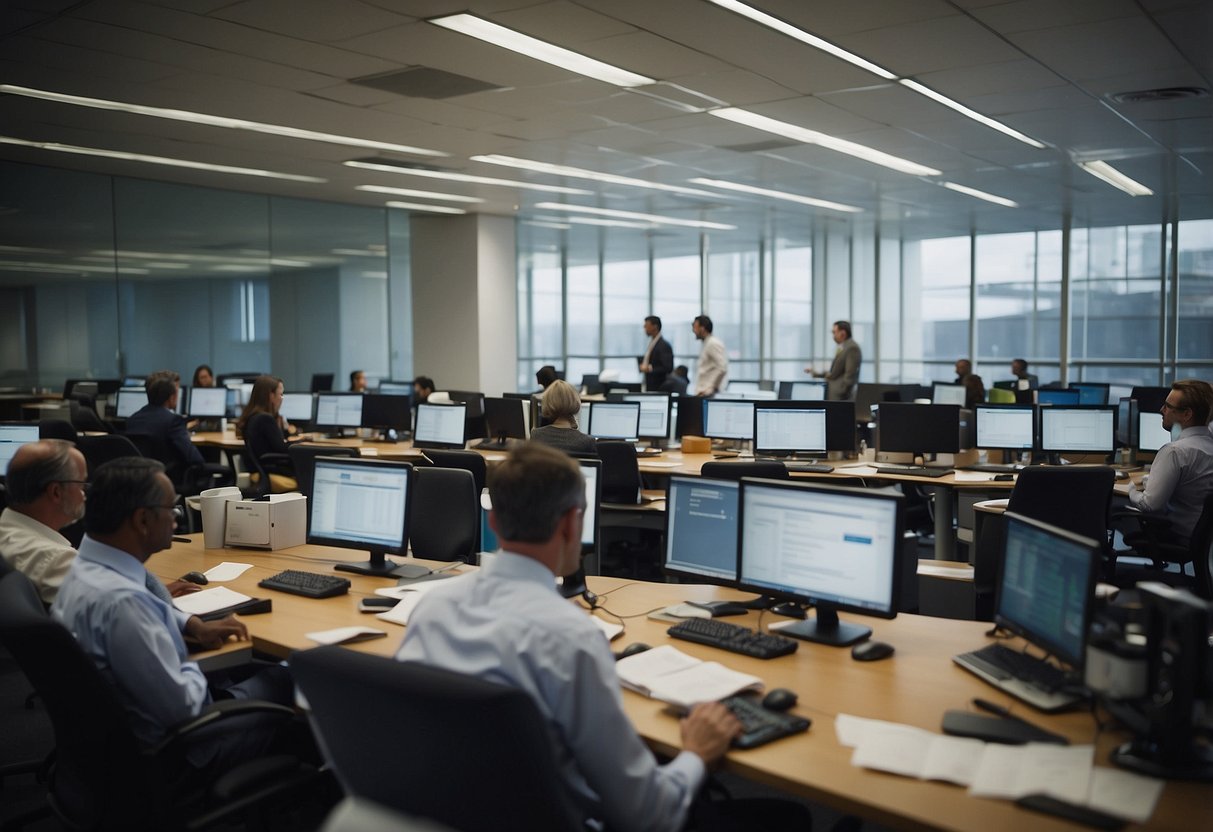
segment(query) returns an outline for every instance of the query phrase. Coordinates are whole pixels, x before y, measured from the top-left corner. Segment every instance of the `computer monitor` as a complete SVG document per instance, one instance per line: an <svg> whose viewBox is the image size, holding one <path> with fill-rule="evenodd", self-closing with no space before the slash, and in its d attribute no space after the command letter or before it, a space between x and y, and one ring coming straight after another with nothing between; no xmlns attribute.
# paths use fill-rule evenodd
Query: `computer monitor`
<svg viewBox="0 0 1213 832"><path fill-rule="evenodd" d="M121 384L121 388L143 388L146 381L146 377L133 375L128 375L123 378Z"/></svg>
<svg viewBox="0 0 1213 832"><path fill-rule="evenodd" d="M394 440L401 434L410 430L412 421L411 395L379 394L367 394L362 397L361 427L381 430L385 439Z"/></svg>
<svg viewBox="0 0 1213 832"><path fill-rule="evenodd" d="M961 408L953 404L918 404L899 402L886 402L879 405L877 413L877 453L907 453L916 456L926 456L944 453L954 454L960 451L960 436Z"/></svg>
<svg viewBox="0 0 1213 832"><path fill-rule="evenodd" d="M1079 404L1086 405L1107 405L1109 401L1110 383L1081 382L1069 384L1069 389L1079 391Z"/></svg>
<svg viewBox="0 0 1213 832"><path fill-rule="evenodd" d="M304 392L286 392L283 396L283 400L278 413L288 421L295 424L313 423L315 404L315 397L312 393Z"/></svg>
<svg viewBox="0 0 1213 832"><path fill-rule="evenodd" d="M530 405L528 400L511 397L486 397L484 400L485 416L489 437L503 447L508 439L526 440L529 436Z"/></svg>
<svg viewBox="0 0 1213 832"><path fill-rule="evenodd" d="M678 397L676 409L675 437L680 439L684 436L704 436L704 408L703 403L707 400L701 397L683 395Z"/></svg>
<svg viewBox="0 0 1213 832"><path fill-rule="evenodd" d="M662 570L668 575L687 578L696 583L712 583L735 586L737 578L738 508L740 483L735 481L673 475L669 478L666 503L666 544Z"/></svg>
<svg viewBox="0 0 1213 832"><path fill-rule="evenodd" d="M1007 513L1004 552L997 584L995 622L1001 627L1023 638L1076 669L1082 669L1085 657L1085 646L1100 550L1098 542L1014 513Z"/></svg>
<svg viewBox="0 0 1213 832"><path fill-rule="evenodd" d="M744 392L757 392L761 390L761 386L759 380L735 380L729 379L727 385L727 390L730 396L737 396Z"/></svg>
<svg viewBox="0 0 1213 832"><path fill-rule="evenodd" d="M187 406L189 391L188 385L179 385L175 411L179 415L185 415L187 410Z"/></svg>
<svg viewBox="0 0 1213 832"><path fill-rule="evenodd" d="M934 382L932 386L932 404L951 404L963 407L966 403L966 386L961 384Z"/></svg>
<svg viewBox="0 0 1213 832"><path fill-rule="evenodd" d="M710 438L741 441L753 440L754 422L754 409L755 405L753 401L712 398L704 398L703 403L703 435Z"/></svg>
<svg viewBox="0 0 1213 832"><path fill-rule="evenodd" d="M651 440L665 440L670 433L671 395L665 392L647 392L645 393L630 393L608 397L608 401L636 402L640 404L640 419L638 437Z"/></svg>
<svg viewBox="0 0 1213 832"><path fill-rule="evenodd" d="M147 391L142 387L125 387L117 390L115 408L115 417L119 419L127 419L148 403Z"/></svg>
<svg viewBox="0 0 1213 832"><path fill-rule="evenodd" d="M1116 448L1116 435L1115 426L1116 408L1109 406L1074 406L1054 406L1040 408L1041 450L1046 453L1093 453L1112 454Z"/></svg>
<svg viewBox="0 0 1213 832"><path fill-rule="evenodd" d="M600 382L598 373L583 374L580 387L582 391L587 394L601 394L604 390L603 384Z"/></svg>
<svg viewBox="0 0 1213 832"><path fill-rule="evenodd" d="M414 429L414 447L441 449L447 448L460 449L465 447L464 431L467 405L463 403L441 404L420 403L417 408L416 421Z"/></svg>
<svg viewBox="0 0 1213 832"><path fill-rule="evenodd" d="M1162 424L1162 414L1157 412L1140 412L1138 416L1138 424L1136 451L1156 452L1172 440L1171 432L1163 429Z"/></svg>
<svg viewBox="0 0 1213 832"><path fill-rule="evenodd" d="M975 407L976 433L976 448L984 450L996 450L1020 452L1033 450L1035 444L1036 428L1036 408L1032 405L1007 404L1003 405L983 405Z"/></svg>
<svg viewBox="0 0 1213 832"><path fill-rule="evenodd" d="M639 437L641 406L640 402L596 402L591 409L585 432L597 439L609 439L634 440Z"/></svg>
<svg viewBox="0 0 1213 832"><path fill-rule="evenodd" d="M898 551L902 544L901 494L893 492L743 478L740 498L738 580L741 589L817 606L816 616L781 630L781 634L835 646L845 646L869 637L872 628L838 620L839 610L891 619L895 617L898 588Z"/></svg>
<svg viewBox="0 0 1213 832"><path fill-rule="evenodd" d="M484 404L484 393L477 391L464 391L452 390L447 392L451 402L466 404L464 440L475 439L484 439L487 435Z"/></svg>
<svg viewBox="0 0 1213 832"><path fill-rule="evenodd" d="M577 459L585 484L586 507L584 515L581 542L581 551L583 557L595 552L598 547L600 523L598 510L601 503L602 484L601 479L601 460L591 459Z"/></svg>
<svg viewBox="0 0 1213 832"><path fill-rule="evenodd" d="M413 396L415 391L414 385L412 381L381 380L378 385L377 392L384 395L402 395Z"/></svg>
<svg viewBox="0 0 1213 832"><path fill-rule="evenodd" d="M369 550L369 560L362 563L342 563L335 565L338 570L370 575L412 577L428 574L430 570L424 567L402 565L385 558L387 554L407 555L409 507L411 502L413 466L406 462L344 457L318 457L315 461L313 492L308 502L310 518L308 543Z"/></svg>
<svg viewBox="0 0 1213 832"><path fill-rule="evenodd" d="M730 397L756 401L778 401L777 391L765 389L733 391L730 384L730 389L726 392Z"/></svg>
<svg viewBox="0 0 1213 832"><path fill-rule="evenodd" d="M317 394L316 405L315 426L323 430L331 430L345 428L359 428L362 424L362 410L364 395L359 393L344 393L326 392Z"/></svg>
<svg viewBox="0 0 1213 832"><path fill-rule="evenodd" d="M872 407L887 402L912 402L915 396L909 389L917 386L913 385L862 383L857 384L854 405L854 417L857 422L869 422L872 418Z"/></svg>
<svg viewBox="0 0 1213 832"><path fill-rule="evenodd" d="M225 417L227 413L227 403L228 389L221 387L194 387L189 393L189 416L195 418L219 419Z"/></svg>
<svg viewBox="0 0 1213 832"><path fill-rule="evenodd" d="M779 381L778 399L783 400L818 401L826 399L827 382L823 380L816 380L812 381Z"/></svg>
<svg viewBox="0 0 1213 832"><path fill-rule="evenodd" d="M1163 386L1134 386L1129 396L1137 401L1140 412L1159 412L1172 388Z"/></svg>
<svg viewBox="0 0 1213 832"><path fill-rule="evenodd" d="M9 423L0 423L0 476L6 476L8 464L21 446L39 439L39 426L35 424Z"/></svg>
<svg viewBox="0 0 1213 832"><path fill-rule="evenodd" d="M1122 448L1136 448L1138 436L1138 401L1129 397L1124 397L1119 400L1117 412L1117 443Z"/></svg>
<svg viewBox="0 0 1213 832"><path fill-rule="evenodd" d="M581 432L590 435L590 421L592 417L593 407L595 403L591 401L583 401L576 417L577 421L577 429ZM541 426L549 424L548 420L543 417L541 404L539 410L540 415L539 422Z"/></svg>
<svg viewBox="0 0 1213 832"><path fill-rule="evenodd" d="M241 414L243 407L241 403L241 390L237 387L233 387L221 386L217 388L225 391L225 415L230 418L236 418Z"/></svg>
<svg viewBox="0 0 1213 832"><path fill-rule="evenodd" d="M1036 391L1037 403L1043 405L1080 405L1081 395L1080 390L1072 389L1050 388L1041 388Z"/></svg>
<svg viewBox="0 0 1213 832"><path fill-rule="evenodd" d="M312 393L328 392L332 390L335 373L317 373L312 375L310 389Z"/></svg>
<svg viewBox="0 0 1213 832"><path fill-rule="evenodd" d="M759 402L754 408L754 451L756 455L790 455L798 453L824 453L827 449L827 416L825 408L804 403L799 407L773 407Z"/></svg>

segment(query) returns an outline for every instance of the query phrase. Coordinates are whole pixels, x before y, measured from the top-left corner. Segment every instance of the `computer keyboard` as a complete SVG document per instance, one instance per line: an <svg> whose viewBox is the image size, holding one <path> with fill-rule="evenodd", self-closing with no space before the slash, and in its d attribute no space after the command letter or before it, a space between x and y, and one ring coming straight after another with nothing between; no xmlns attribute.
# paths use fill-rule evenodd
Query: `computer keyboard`
<svg viewBox="0 0 1213 832"><path fill-rule="evenodd" d="M668 633L671 637L694 642L761 659L770 659L794 653L798 647L798 643L790 638L772 634L765 634L737 625L713 619L691 618L680 622L669 628Z"/></svg>
<svg viewBox="0 0 1213 832"><path fill-rule="evenodd" d="M954 656L953 661L961 667L973 673L992 685L1046 712L1064 709L1082 700L1082 694L1067 686L1067 676L1063 670L1041 659L998 644L992 644L978 650Z"/></svg>
<svg viewBox="0 0 1213 832"><path fill-rule="evenodd" d="M294 570L287 570L260 581L258 586L312 598L327 598L347 593L351 585L349 580L337 576Z"/></svg>
<svg viewBox="0 0 1213 832"><path fill-rule="evenodd" d="M893 466L876 466L876 472L882 474L893 474L907 476L938 478L953 473L953 470L948 468L935 468L915 466L907 466L903 467Z"/></svg>
<svg viewBox="0 0 1213 832"><path fill-rule="evenodd" d="M794 461L784 461L784 465L789 472L814 473L830 473L834 471L834 466L827 464L821 463Z"/></svg>
<svg viewBox="0 0 1213 832"><path fill-rule="evenodd" d="M991 473L1017 473L1022 470L1024 466L1016 464L981 463L979 464L968 465L958 468L957 470Z"/></svg>
<svg viewBox="0 0 1213 832"><path fill-rule="evenodd" d="M807 731L811 724L810 720L804 717L768 710L751 696L735 695L721 701L742 722L743 732L732 740L733 747L745 749L756 747L793 734Z"/></svg>

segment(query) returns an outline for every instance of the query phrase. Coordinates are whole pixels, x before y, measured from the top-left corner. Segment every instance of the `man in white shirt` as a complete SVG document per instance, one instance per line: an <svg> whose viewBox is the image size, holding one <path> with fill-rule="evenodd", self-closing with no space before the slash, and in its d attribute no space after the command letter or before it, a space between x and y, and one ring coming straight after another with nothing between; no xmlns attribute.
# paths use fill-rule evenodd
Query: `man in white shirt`
<svg viewBox="0 0 1213 832"><path fill-rule="evenodd" d="M699 315L694 320L692 326L695 337L703 342L698 361L696 379L695 396L712 396L725 389L729 363L725 346L721 340L713 335L713 323L708 315Z"/></svg>

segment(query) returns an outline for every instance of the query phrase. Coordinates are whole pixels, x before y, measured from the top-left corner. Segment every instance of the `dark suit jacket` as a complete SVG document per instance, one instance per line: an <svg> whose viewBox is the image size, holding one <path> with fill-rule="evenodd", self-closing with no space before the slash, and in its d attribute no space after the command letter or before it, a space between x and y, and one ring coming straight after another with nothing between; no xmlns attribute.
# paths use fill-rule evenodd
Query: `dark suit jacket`
<svg viewBox="0 0 1213 832"><path fill-rule="evenodd" d="M165 407L148 404L126 419L125 433L129 435L144 435L149 436L162 443L171 450L176 466L170 464L166 461L170 478L176 482L182 470L192 465L206 463L199 450L191 442L184 418Z"/></svg>
<svg viewBox="0 0 1213 832"><path fill-rule="evenodd" d="M645 374L645 389L649 391L657 391L674 368L674 358L671 344L664 337L659 336L653 348L650 358L652 371Z"/></svg>

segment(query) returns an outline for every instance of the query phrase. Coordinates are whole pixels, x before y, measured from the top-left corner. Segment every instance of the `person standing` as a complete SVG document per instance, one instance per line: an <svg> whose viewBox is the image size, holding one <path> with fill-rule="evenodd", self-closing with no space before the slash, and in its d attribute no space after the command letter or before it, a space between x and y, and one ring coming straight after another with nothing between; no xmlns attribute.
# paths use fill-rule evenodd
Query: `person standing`
<svg viewBox="0 0 1213 832"><path fill-rule="evenodd" d="M672 347L668 341L661 335L662 323L658 316L651 315L644 318L644 331L650 340L645 353L640 359L639 368L644 375L645 391L658 391L667 377L674 367L674 357Z"/></svg>
<svg viewBox="0 0 1213 832"><path fill-rule="evenodd" d="M722 341L713 335L713 323L708 315L700 315L693 320L692 328L696 338L703 342L698 360L695 396L712 396L724 390L727 384L727 376L729 364L726 348Z"/></svg>
<svg viewBox="0 0 1213 832"><path fill-rule="evenodd" d="M811 367L805 367L806 371L815 377L827 379L827 400L849 400L853 398L862 360L862 354L859 345L853 340L851 324L847 321L841 319L833 324L832 335L834 342L838 345L835 356L829 370L823 373L814 371Z"/></svg>

